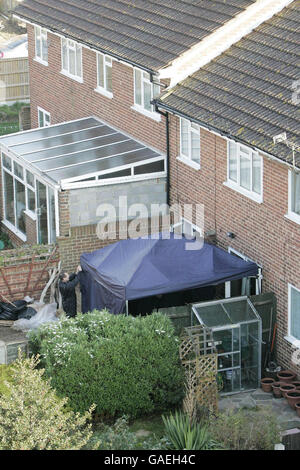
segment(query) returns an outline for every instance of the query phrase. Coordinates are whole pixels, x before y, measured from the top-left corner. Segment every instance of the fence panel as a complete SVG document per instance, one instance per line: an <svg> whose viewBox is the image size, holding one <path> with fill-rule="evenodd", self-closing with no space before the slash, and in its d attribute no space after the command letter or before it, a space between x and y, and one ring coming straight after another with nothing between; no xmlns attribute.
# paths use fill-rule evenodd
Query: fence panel
<svg viewBox="0 0 300 470"><path fill-rule="evenodd" d="M8 59L0 59L0 104L9 104L10 102L23 101L28 101L30 97L29 86L29 73L28 58L10 58Z"/></svg>

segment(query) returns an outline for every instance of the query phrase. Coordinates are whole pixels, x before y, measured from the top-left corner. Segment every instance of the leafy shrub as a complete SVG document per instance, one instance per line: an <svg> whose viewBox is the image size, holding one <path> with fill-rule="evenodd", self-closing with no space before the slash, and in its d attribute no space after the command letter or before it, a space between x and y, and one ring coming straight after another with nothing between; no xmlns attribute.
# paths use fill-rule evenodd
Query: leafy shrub
<svg viewBox="0 0 300 470"><path fill-rule="evenodd" d="M179 402L183 395L183 373L178 354L179 345L171 321L164 315L157 313L144 317L129 317L122 315L112 315L105 311L101 312L95 311L84 315L80 314L74 319L63 319L52 324L45 325L35 332L31 333L29 338L32 351L40 353L47 377L51 377L51 382L59 394L69 397L72 408L76 411L86 411L94 402L97 406L96 411L103 416L119 416L124 414L134 417L150 412L155 408L164 409Z"/></svg>
<svg viewBox="0 0 300 470"><path fill-rule="evenodd" d="M221 413L210 421L210 429L217 441L221 443L224 448L231 450L274 450L275 444L280 442L280 429L276 418L271 409L258 409L253 411L242 409L237 411L232 410Z"/></svg>
<svg viewBox="0 0 300 470"><path fill-rule="evenodd" d="M56 394L47 381L43 380L44 371L36 369L38 358L24 359L19 356L12 369L13 382L7 384L9 391L9 398L5 395L0 395L0 450L81 449L91 437L90 425L87 425L87 420L91 418L91 410L82 416L66 409L67 398L63 399L58 398Z"/></svg>
<svg viewBox="0 0 300 470"><path fill-rule="evenodd" d="M9 389L7 385L8 382L11 383L13 379L12 376L12 365L7 365L1 364L0 367L0 396L3 395L8 395L9 393Z"/></svg>
<svg viewBox="0 0 300 470"><path fill-rule="evenodd" d="M128 421L128 417L124 416L117 419L115 423L111 426L107 426L103 425L101 430L94 433L94 435L86 446L86 449L95 448L98 450L156 450L164 449L164 440L157 440L152 437L147 438L142 441L139 440L135 433L129 430Z"/></svg>
<svg viewBox="0 0 300 470"><path fill-rule="evenodd" d="M170 448L174 450L209 450L216 449L218 445L216 441L212 437L206 426L193 420L191 421L188 415L180 411L181 412L176 411L174 416L171 412L169 417L162 416L162 418L165 425L165 432L167 440L171 443Z"/></svg>

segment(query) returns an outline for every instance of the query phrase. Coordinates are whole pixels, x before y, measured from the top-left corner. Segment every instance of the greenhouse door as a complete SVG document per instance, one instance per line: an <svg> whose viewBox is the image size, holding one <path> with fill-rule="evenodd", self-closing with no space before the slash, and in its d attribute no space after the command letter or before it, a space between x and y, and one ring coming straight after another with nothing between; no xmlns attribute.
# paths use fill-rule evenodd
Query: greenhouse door
<svg viewBox="0 0 300 470"><path fill-rule="evenodd" d="M213 336L215 344L217 348L218 356L218 371L222 379L223 385L222 393L233 393L241 390L241 353L240 340L241 334L239 325L230 328L218 329L213 331Z"/></svg>
<svg viewBox="0 0 300 470"><path fill-rule="evenodd" d="M37 194L37 210L38 232L38 244L48 244L48 215L47 192L47 188L44 184L37 180L36 182Z"/></svg>

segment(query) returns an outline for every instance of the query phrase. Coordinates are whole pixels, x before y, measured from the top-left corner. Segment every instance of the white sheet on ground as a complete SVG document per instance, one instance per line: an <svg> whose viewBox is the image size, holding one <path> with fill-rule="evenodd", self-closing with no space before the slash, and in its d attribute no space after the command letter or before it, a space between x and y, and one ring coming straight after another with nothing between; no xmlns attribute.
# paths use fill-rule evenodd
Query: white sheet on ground
<svg viewBox="0 0 300 470"><path fill-rule="evenodd" d="M47 304L40 309L36 315L29 319L20 319L14 322L13 329L24 331L27 331L38 328L42 324L48 322L58 321L60 319L56 316L57 306L56 301L55 303Z"/></svg>

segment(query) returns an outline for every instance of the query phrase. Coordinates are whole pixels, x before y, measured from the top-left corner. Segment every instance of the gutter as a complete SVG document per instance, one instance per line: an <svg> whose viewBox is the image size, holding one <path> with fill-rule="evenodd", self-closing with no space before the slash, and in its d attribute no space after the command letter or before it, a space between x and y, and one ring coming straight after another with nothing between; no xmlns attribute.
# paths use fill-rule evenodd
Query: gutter
<svg viewBox="0 0 300 470"><path fill-rule="evenodd" d="M250 148L255 151L260 153L264 155L269 159L273 160L279 163L287 165L291 169L295 170L294 164L285 161L263 150L258 148L251 144L237 137L232 135L228 132L223 131L198 119L194 118L182 112L178 111L171 107L161 102L160 103L157 99L152 101L158 113L163 114L159 111L159 107L165 109L167 114L169 113L183 118L194 122L204 129L209 131L217 135L233 141L237 142ZM299 171L300 167L296 167L297 171Z"/></svg>

